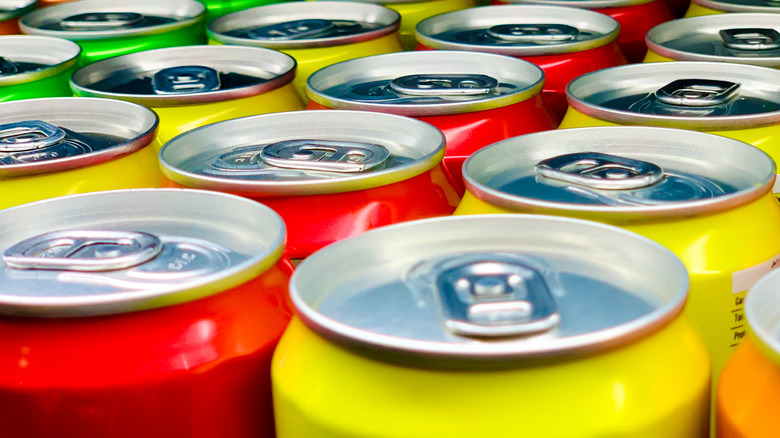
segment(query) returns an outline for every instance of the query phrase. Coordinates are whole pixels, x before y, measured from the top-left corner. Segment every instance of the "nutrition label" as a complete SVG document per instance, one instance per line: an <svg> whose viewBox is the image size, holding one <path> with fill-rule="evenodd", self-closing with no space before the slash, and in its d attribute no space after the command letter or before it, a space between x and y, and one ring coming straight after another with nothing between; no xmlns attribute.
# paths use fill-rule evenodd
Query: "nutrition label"
<svg viewBox="0 0 780 438"><path fill-rule="evenodd" d="M745 269L732 273L732 304L730 310L730 348L736 347L746 334L746 323L744 311L744 301L748 290L762 277L780 265L780 254L768 260Z"/></svg>

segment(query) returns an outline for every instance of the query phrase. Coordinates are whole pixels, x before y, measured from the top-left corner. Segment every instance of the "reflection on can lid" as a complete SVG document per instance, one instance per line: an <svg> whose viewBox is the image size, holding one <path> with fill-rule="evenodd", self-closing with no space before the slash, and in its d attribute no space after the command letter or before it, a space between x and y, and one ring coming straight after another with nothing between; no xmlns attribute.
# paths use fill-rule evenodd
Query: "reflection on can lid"
<svg viewBox="0 0 780 438"><path fill-rule="evenodd" d="M275 263L282 253L285 230L281 218L268 208L252 201L224 194L183 190L124 190L66 197L23 205L0 212L0 313L24 316L65 317L120 313L178 304L218 293L251 279ZM197 216L199 220L182 222L180 218Z"/></svg>
<svg viewBox="0 0 780 438"><path fill-rule="evenodd" d="M290 49L342 45L375 39L396 32L400 25L400 14L390 9L376 5L335 1L320 1L307 3L295 2L269 5L248 9L224 16L209 23L207 30L210 39L226 44L246 45L276 49Z"/></svg>
<svg viewBox="0 0 780 438"><path fill-rule="evenodd" d="M587 9L594 9L613 8L633 6L648 3L656 0L498 0L502 3L505 3L519 5L526 5L530 4L556 6L573 7Z"/></svg>
<svg viewBox="0 0 780 438"><path fill-rule="evenodd" d="M515 56L534 56L578 52L602 46L615 40L619 32L619 24L612 18L599 13L578 9L553 6L508 5L467 9L434 16L423 21L417 26L417 40L426 47L442 50L467 50Z"/></svg>
<svg viewBox="0 0 780 438"><path fill-rule="evenodd" d="M637 127L602 127L560 130L522 136L496 143L473 154L464 165L464 176L469 191L487 202L520 212L577 212L579 216L618 222L643 221L716 212L749 202L770 191L776 169L772 159L759 149L732 139L691 131Z"/></svg>
<svg viewBox="0 0 780 438"><path fill-rule="evenodd" d="M0 36L0 82L0 86L12 85L30 82L52 76L62 72L74 66L81 51L78 45L69 41L57 38L33 36L15 36Z"/></svg>
<svg viewBox="0 0 780 438"><path fill-rule="evenodd" d="M280 87L292 81L295 71L295 60L288 55L268 49L234 46L187 46L152 50L104 59L77 70L70 81L75 93L81 96L101 97L125 100L149 106L168 106L203 102L220 101L258 95Z"/></svg>
<svg viewBox="0 0 780 438"><path fill-rule="evenodd" d="M747 64L775 68L780 67L780 15L764 13L732 13L688 18L664 23L653 28L647 34L648 47L657 54L674 60L693 61L715 61Z"/></svg>
<svg viewBox="0 0 780 438"><path fill-rule="evenodd" d="M444 138L442 132L430 125L413 119L377 113L346 111L300 111L249 117L217 123L190 131L171 140L161 150L160 157L163 173L172 180L184 186L260 196L290 196L354 191L401 181L429 170L440 162L444 153Z"/></svg>
<svg viewBox="0 0 780 438"><path fill-rule="evenodd" d="M0 21L10 20L21 16L34 9L37 0L2 0L0 3Z"/></svg>
<svg viewBox="0 0 780 438"><path fill-rule="evenodd" d="M773 69L740 64L705 62L667 62L615 67L587 74L573 80L567 85L567 96L570 106L586 115L620 124L637 124L703 130L739 129L778 123L780 119L780 96L777 92L777 85L780 81L780 72Z"/></svg>
<svg viewBox="0 0 780 438"><path fill-rule="evenodd" d="M478 52L424 51L372 56L343 62L323 68L310 76L307 86L310 98L318 103L332 108L380 111L395 114L414 116L461 113L496 108L525 100L539 93L543 84L543 73L538 67L520 59Z"/></svg>
<svg viewBox="0 0 780 438"><path fill-rule="evenodd" d="M691 0L691 3L697 4L706 8L712 9L725 12L758 12L775 13L779 12L778 8L780 5L776 0Z"/></svg>
<svg viewBox="0 0 780 438"><path fill-rule="evenodd" d="M380 359L422 366L449 367L489 366L536 357L590 352L623 344L666 324L681 311L688 289L688 276L681 262L671 252L650 240L614 227L572 219L518 215L484 215L434 219L381 228L329 246L302 262L291 280L291 295L298 314L309 327L338 343Z"/></svg>

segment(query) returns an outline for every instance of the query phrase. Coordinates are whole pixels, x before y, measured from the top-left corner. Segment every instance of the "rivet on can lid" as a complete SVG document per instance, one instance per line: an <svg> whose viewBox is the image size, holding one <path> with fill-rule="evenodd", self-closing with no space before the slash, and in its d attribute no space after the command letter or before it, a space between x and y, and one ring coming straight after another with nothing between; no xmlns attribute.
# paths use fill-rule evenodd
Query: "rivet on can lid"
<svg viewBox="0 0 780 438"><path fill-rule="evenodd" d="M738 28L734 29L725 29L718 31L724 45L730 49L752 51L756 51L775 50L780 48L780 34L775 29L763 28Z"/></svg>
<svg viewBox="0 0 780 438"><path fill-rule="evenodd" d="M657 90L654 95L660 102L671 105L680 106L706 107L724 104L736 96L736 92L739 88L740 84L728 81L700 79L680 79L672 82Z"/></svg>
<svg viewBox="0 0 780 438"><path fill-rule="evenodd" d="M260 158L270 165L282 168L344 172L360 172L377 166L384 162L390 155L389 151L383 146L374 144L340 141L308 140L289 140L275 143L264 147L260 153Z"/></svg>
<svg viewBox="0 0 780 438"><path fill-rule="evenodd" d="M570 41L574 41L580 33L578 29L572 26L561 24L502 24L490 27L486 32L489 36L499 40L504 40L520 42L532 42L538 44L555 44Z"/></svg>
<svg viewBox="0 0 780 438"><path fill-rule="evenodd" d="M65 18L60 21L62 28L66 30L96 30L119 29L128 27L140 23L144 18L143 14L131 12L91 12L73 15Z"/></svg>
<svg viewBox="0 0 780 438"><path fill-rule="evenodd" d="M536 172L543 177L549 178L597 189L614 190L625 190L646 187L658 183L665 176L662 168L652 163L613 155L591 152L567 154L543 160L535 166Z"/></svg>
<svg viewBox="0 0 780 438"><path fill-rule="evenodd" d="M209 67L192 65L194 66L181 66L166 68L161 70L154 74L152 81L153 89L156 94L186 94L206 92L219 90L221 85L220 81L219 74L215 69Z"/></svg>

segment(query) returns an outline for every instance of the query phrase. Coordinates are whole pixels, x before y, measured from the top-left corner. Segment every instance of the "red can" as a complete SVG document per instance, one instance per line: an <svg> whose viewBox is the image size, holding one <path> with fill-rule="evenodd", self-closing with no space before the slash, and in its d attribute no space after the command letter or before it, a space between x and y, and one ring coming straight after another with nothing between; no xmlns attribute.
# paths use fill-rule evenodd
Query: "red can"
<svg viewBox="0 0 780 438"><path fill-rule="evenodd" d="M461 195L465 190L461 174L463 162L470 154L483 147L506 138L556 128L557 122L544 103L541 94L544 82L544 74L540 68L526 61L506 56L474 52L444 51L398 53L366 57L340 63L323 68L310 76L307 86L310 101L307 109L341 109L373 111L414 117L438 128L443 132L447 142L444 165L451 181Z"/></svg>
<svg viewBox="0 0 780 438"><path fill-rule="evenodd" d="M261 205L236 196L198 191L154 189L100 192L32 203L0 211L0 247L4 253L0 268L0 428L3 437L46 438L207 438L220 437L243 438L273 437L274 430L270 388L270 362L274 347L291 317L286 288L291 272L281 258L285 226L276 213Z"/></svg>
<svg viewBox="0 0 780 438"><path fill-rule="evenodd" d="M674 19L664 0L494 0L494 4L539 4L555 6L566 6L587 9L607 15L611 17L620 23L620 32L617 41L628 62L634 63L642 62L646 53L645 36L650 29L659 24Z"/></svg>
<svg viewBox="0 0 780 438"><path fill-rule="evenodd" d="M0 35L15 35L20 33L18 22L19 17L31 11L35 8L37 0L9 0L0 3Z"/></svg>
<svg viewBox="0 0 780 438"><path fill-rule="evenodd" d="M567 108L565 88L569 81L585 73L627 63L616 42L620 29L617 21L603 14L569 7L515 5L475 8L443 14L425 20L417 26L417 50L458 50L484 52L517 57L533 63L542 68L545 74L543 95L547 103L558 117L562 118Z"/></svg>
<svg viewBox="0 0 780 438"><path fill-rule="evenodd" d="M294 259L304 258L326 245L378 227L417 219L451 215L460 198L445 176L441 164L444 153L444 135L434 127L410 118L368 112L346 111L300 111L249 117L212 124L180 135L166 144L160 152L161 166L169 186L216 190L249 197L270 207L282 216L288 228L287 254Z"/></svg>

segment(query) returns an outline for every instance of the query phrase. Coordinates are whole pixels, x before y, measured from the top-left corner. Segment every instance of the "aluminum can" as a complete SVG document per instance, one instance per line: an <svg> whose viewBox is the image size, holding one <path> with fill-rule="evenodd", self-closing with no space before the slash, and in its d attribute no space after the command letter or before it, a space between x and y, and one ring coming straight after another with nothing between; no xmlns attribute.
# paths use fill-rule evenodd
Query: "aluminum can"
<svg viewBox="0 0 780 438"><path fill-rule="evenodd" d="M748 329L748 335L736 351L723 370L718 387L717 400L718 407L717 414L718 438L775 438L780 430L780 423L776 415L780 406L780 332L778 322L780 318L780 297L777 292L779 276L773 273L759 281L747 295L744 306L745 318L741 321Z"/></svg>
<svg viewBox="0 0 780 438"><path fill-rule="evenodd" d="M233 13L251 8L282 2L287 0L198 0L206 6L206 18L205 22L207 23L217 18Z"/></svg>
<svg viewBox="0 0 780 438"><path fill-rule="evenodd" d="M6 101L45 97L67 97L72 96L69 84L70 77L77 67L78 58L81 50L76 43L57 38L29 36L0 36L0 96L0 101Z"/></svg>
<svg viewBox="0 0 780 438"><path fill-rule="evenodd" d="M690 5L684 17L691 17L738 12L751 12L756 13L760 12L767 13L776 13L780 12L776 3L770 0L690 0Z"/></svg>
<svg viewBox="0 0 780 438"><path fill-rule="evenodd" d="M159 118L153 112L137 105L116 100L72 98L31 99L0 104L0 193L0 209L39 200L79 193L119 189L160 187L162 180L156 157L159 146L155 136Z"/></svg>
<svg viewBox="0 0 780 438"><path fill-rule="evenodd" d="M75 0L38 0L36 4L38 8L42 8L59 4L68 2L77 1Z"/></svg>
<svg viewBox="0 0 780 438"><path fill-rule="evenodd" d="M631 63L641 62L646 53L645 38L646 32L655 26L673 18L666 4L661 0L494 0L494 4L537 4L555 6L566 6L587 9L607 15L619 22L620 26L620 33L617 39L618 44L626 58Z"/></svg>
<svg viewBox="0 0 780 438"><path fill-rule="evenodd" d="M167 143L160 152L162 171L173 187L186 187L221 191L245 196L267 205L282 216L288 228L287 254L294 259L304 258L324 246L374 228L410 220L449 215L453 212L460 198L445 177L440 163L444 154L444 138L442 133L431 125L409 118L377 113L350 111L301 111L243 118L214 124L188 132Z"/></svg>
<svg viewBox="0 0 780 438"><path fill-rule="evenodd" d="M153 189L102 192L33 203L0 212L0 247L4 251L0 274L0 328L5 335L0 342L0 423L6 436L33 438L109 437L192 438L226 436L238 438L273 437L270 384L270 364L273 350L291 316L286 296L290 272L280 258L284 241L284 223L271 209L239 197L202 191Z"/></svg>
<svg viewBox="0 0 780 438"><path fill-rule="evenodd" d="M463 165L467 191L455 214L530 213L559 215L594 220L622 227L652 239L672 250L687 265L691 278L690 296L685 311L705 341L712 358L713 374L715 378L733 350L746 333L740 321L744 316L742 302L746 292L760 276L768 272L780 261L780 207L771 192L776 170L773 161L761 150L736 140L692 131L642 127L601 127L553 131L518 137L500 142L476 153Z"/></svg>
<svg viewBox="0 0 780 438"><path fill-rule="evenodd" d="M426 51L372 56L344 62L319 70L309 77L307 88L310 99L309 109L339 109L373 111L414 117L439 128L445 134L447 146L444 161L445 170L460 193L464 191L461 175L462 164L466 157L480 148L502 139L522 134L555 128L556 122L542 100L541 93L544 82L544 74L540 68L526 61L506 56L474 52L442 51Z"/></svg>
<svg viewBox="0 0 780 438"><path fill-rule="evenodd" d="M134 0L130 2L118 2L114 0L81 0L44 8L25 15L20 21L21 31L28 34L64 38L78 43L82 48L82 58L85 65L102 59L146 50L187 45L201 44L206 41L202 23L205 7L199 2L192 0Z"/></svg>
<svg viewBox="0 0 780 438"><path fill-rule="evenodd" d="M366 56L398 52L403 50L399 36L400 16L397 12L378 5L338 1L296 2L260 7L235 13L210 22L207 29L210 44L228 44L260 47L278 50L295 58L298 67L294 84L299 95L304 102L308 100L306 93L306 81L311 74L322 68L339 62Z"/></svg>
<svg viewBox="0 0 780 438"><path fill-rule="evenodd" d="M567 98L570 106L559 128L619 125L641 125L678 128L707 132L739 140L754 145L767 153L777 162L780 158L780 100L776 92L776 84L780 82L780 72L768 68L737 64L706 62L677 62L644 64L611 68L581 76L567 85ZM775 193L780 193L780 184L774 188Z"/></svg>
<svg viewBox="0 0 780 438"><path fill-rule="evenodd" d="M668 22L655 27L648 32L646 39L648 50L644 62L686 61L706 61L739 63L780 69L780 15L764 13L733 13L687 18Z"/></svg>
<svg viewBox="0 0 780 438"><path fill-rule="evenodd" d="M439 15L422 21L417 27L418 50L459 50L483 52L517 57L533 63L542 68L545 74L543 95L546 102L558 117L563 117L567 107L565 92L566 85L570 80L589 72L627 63L616 42L620 30L617 21L605 15L580 9L551 6L509 5L475 8Z"/></svg>
<svg viewBox="0 0 780 438"><path fill-rule="evenodd" d="M18 22L19 17L33 10L36 5L36 0L5 0L0 6L0 35L14 35L20 33Z"/></svg>
<svg viewBox="0 0 780 438"><path fill-rule="evenodd" d="M328 247L301 263L289 284L296 315L277 348L272 365L273 394L278 438L307 437L388 437L432 437L519 436L562 438L640 437L705 438L708 430L709 364L705 348L682 312L689 282L682 262L665 248L638 235L593 222L540 216L497 215L481 217L438 218L378 229ZM352 412L347 418L336 413Z"/></svg>
<svg viewBox="0 0 780 438"><path fill-rule="evenodd" d="M77 70L71 78L71 86L75 95L123 100L140 104L154 110L160 117L160 146L177 135L200 126L229 119L265 113L298 110L304 108L291 84L295 74L295 60L288 55L268 49L234 46L190 46L147 51L100 61Z"/></svg>

